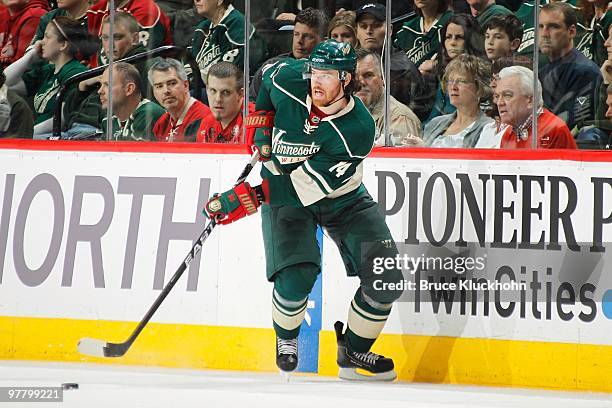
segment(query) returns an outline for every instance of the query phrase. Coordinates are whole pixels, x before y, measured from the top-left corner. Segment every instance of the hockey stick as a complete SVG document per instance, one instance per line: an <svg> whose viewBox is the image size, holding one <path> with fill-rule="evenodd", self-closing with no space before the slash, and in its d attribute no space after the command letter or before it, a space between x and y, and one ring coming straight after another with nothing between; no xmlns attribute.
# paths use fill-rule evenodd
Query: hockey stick
<svg viewBox="0 0 612 408"><path fill-rule="evenodd" d="M79 353L99 357L121 357L127 352L141 332L145 327L191 262L201 249L204 243L211 233L217 224L216 219L211 219L199 237L194 244L184 260L164 288L127 340L121 343L112 343L101 340L90 338L84 338L79 341L77 347ZM236 185L244 182L255 165L259 157L259 153L255 152L252 156L250 162L246 165L235 184Z"/></svg>

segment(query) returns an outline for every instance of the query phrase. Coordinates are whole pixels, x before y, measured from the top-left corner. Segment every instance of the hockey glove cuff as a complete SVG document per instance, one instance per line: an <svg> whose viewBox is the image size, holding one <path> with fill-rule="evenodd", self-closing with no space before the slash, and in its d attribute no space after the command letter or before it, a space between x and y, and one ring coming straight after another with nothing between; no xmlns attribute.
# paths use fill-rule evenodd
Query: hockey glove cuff
<svg viewBox="0 0 612 408"><path fill-rule="evenodd" d="M257 150L260 156L259 161L270 161L272 140L272 131L274 124L274 118L275 112L273 111L258 110L246 117L246 129L247 145L250 146L253 151Z"/></svg>
<svg viewBox="0 0 612 408"><path fill-rule="evenodd" d="M247 182L240 184L229 190L219 195L214 195L208 202L205 207L205 214L210 218L215 218L219 224L228 224L247 216L256 213L258 208L261 203L257 193L256 188L252 188Z"/></svg>

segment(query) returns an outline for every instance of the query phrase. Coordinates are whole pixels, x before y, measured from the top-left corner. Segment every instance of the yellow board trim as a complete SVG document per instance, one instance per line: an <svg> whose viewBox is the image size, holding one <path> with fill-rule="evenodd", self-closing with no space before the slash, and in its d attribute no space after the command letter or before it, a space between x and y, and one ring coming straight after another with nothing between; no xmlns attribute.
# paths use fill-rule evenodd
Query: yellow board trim
<svg viewBox="0 0 612 408"><path fill-rule="evenodd" d="M116 359L88 357L77 353L76 344L82 337L91 337L116 342L124 341L136 325L132 322L96 321L48 318L0 317L0 359L61 361L137 365L151 365L165 367L259 371L277 371L274 360L274 331L270 329L150 323L126 355ZM386 334L380 337L374 347L374 351L394 358L399 380L411 382L420 382L545 388L567 390L612 392L612 382L608 381L612 366L612 346L544 342ZM335 334L330 331L321 331L320 336L319 359L319 374L333 376L337 375Z"/></svg>

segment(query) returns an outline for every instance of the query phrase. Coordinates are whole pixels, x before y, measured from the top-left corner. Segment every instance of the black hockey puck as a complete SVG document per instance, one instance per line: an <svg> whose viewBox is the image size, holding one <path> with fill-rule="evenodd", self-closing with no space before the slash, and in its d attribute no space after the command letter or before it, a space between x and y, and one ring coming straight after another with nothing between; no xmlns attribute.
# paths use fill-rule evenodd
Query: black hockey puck
<svg viewBox="0 0 612 408"><path fill-rule="evenodd" d="M79 387L78 383L62 383L61 385L64 390L78 389Z"/></svg>

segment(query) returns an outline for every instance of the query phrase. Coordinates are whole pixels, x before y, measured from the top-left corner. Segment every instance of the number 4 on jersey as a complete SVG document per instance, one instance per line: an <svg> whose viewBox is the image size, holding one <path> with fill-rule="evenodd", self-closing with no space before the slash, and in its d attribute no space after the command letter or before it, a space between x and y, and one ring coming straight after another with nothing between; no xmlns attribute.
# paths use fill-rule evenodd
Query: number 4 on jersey
<svg viewBox="0 0 612 408"><path fill-rule="evenodd" d="M336 177L338 178L342 176L350 167L351 163L342 161L329 168L330 173L331 172L336 171Z"/></svg>

